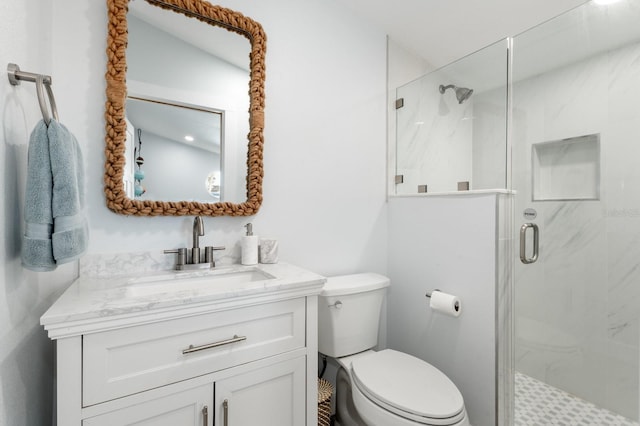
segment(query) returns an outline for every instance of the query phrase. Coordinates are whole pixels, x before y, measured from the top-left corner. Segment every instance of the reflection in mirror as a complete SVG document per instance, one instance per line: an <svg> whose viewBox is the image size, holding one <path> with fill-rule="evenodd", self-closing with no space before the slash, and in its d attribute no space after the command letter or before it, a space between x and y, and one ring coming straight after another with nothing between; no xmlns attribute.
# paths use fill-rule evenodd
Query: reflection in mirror
<svg viewBox="0 0 640 426"><path fill-rule="evenodd" d="M264 87L264 61L265 37L259 24L237 13L202 1L154 0L130 2L123 0L108 0L110 17L107 81L107 136L105 190L108 207L119 213L141 215L254 215L261 204ZM204 147L185 143L184 138L188 133L195 137L195 143L203 138L216 141ZM206 135L197 137L193 134L203 122L207 123Z"/></svg>
<svg viewBox="0 0 640 426"><path fill-rule="evenodd" d="M127 139L126 157L124 179L125 189L129 198L150 199L159 199L171 201L190 200L205 200L220 201L222 124L223 113L215 110L139 98L127 97L126 112L128 128L127 133L134 136Z"/></svg>
<svg viewBox="0 0 640 426"><path fill-rule="evenodd" d="M150 179L158 179L157 175L146 177L144 185L137 187L147 189L140 197L147 200L215 202L221 201L242 202L245 197L243 185L246 177L246 166L249 98L247 90L249 82L249 41L222 28L214 27L199 21L152 6L145 2L136 1L130 4L127 17L129 38L127 49L127 79L130 97L134 92L145 98L150 96L163 98L167 104L197 104L196 108L224 112L225 124L230 124L225 135L225 158L221 159L219 149L216 158L197 153L186 145L172 145L173 150L162 153L156 149L156 161L153 166L157 168L166 167L164 183L173 185L152 185ZM215 169L220 177L221 161L230 176L222 177L227 188L222 198L212 199L203 187L207 174ZM173 107L174 115L171 108L165 108L166 115L155 123L159 126L168 127L178 125L185 126L194 114L187 114L187 110ZM144 131L159 134L158 129L147 126ZM127 118L131 120L128 99L127 106ZM202 167L210 169L202 176ZM194 131L184 128L186 134ZM128 185L125 172L125 190ZM206 160L210 160L210 166L206 167ZM183 147L184 151L180 153L178 147ZM164 164L157 163L164 158ZM156 106L155 113L161 112Z"/></svg>

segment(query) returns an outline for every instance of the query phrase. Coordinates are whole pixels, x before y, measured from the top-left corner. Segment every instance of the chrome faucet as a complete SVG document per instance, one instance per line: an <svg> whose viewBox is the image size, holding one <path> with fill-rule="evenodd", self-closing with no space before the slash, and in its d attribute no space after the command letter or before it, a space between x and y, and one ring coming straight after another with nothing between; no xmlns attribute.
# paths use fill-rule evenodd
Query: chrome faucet
<svg viewBox="0 0 640 426"><path fill-rule="evenodd" d="M168 250L164 250L164 254L177 254L175 269L177 270L194 269L200 269L215 268L215 263L212 252L215 250L224 250L226 247L217 247L209 246L205 247L205 252L204 261L202 261L201 252L199 245L199 237L205 236L203 219L199 216L195 216L193 224L193 245L190 258L187 257L188 248L183 248Z"/></svg>
<svg viewBox="0 0 640 426"><path fill-rule="evenodd" d="M191 264L199 264L201 259L200 254L199 241L199 237L204 235L204 224L200 216L195 216L193 224L193 245L191 251Z"/></svg>

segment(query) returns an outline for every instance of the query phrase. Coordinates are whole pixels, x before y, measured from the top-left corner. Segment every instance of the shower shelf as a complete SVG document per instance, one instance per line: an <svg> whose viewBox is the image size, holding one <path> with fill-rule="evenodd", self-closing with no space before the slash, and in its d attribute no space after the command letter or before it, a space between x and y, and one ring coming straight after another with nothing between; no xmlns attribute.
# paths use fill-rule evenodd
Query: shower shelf
<svg viewBox="0 0 640 426"><path fill-rule="evenodd" d="M599 200L600 196L600 134L592 134L583 136L547 142L532 144L532 163L533 201L591 200Z"/></svg>

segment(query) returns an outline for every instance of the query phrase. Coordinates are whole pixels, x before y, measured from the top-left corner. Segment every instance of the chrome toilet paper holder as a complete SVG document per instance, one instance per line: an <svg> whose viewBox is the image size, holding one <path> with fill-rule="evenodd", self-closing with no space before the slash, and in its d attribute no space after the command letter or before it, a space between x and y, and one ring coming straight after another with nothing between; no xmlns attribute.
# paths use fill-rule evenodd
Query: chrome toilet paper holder
<svg viewBox="0 0 640 426"><path fill-rule="evenodd" d="M438 289L435 289L431 291L426 291L428 292L424 295L428 298L431 298L431 296L434 290L435 291L442 291Z"/></svg>
<svg viewBox="0 0 640 426"><path fill-rule="evenodd" d="M425 297L430 298L431 298L432 293L435 291L441 292L442 291L438 289L434 289L434 290L426 292ZM459 302L456 301L454 305L454 308L456 312L459 312L460 308L460 306Z"/></svg>

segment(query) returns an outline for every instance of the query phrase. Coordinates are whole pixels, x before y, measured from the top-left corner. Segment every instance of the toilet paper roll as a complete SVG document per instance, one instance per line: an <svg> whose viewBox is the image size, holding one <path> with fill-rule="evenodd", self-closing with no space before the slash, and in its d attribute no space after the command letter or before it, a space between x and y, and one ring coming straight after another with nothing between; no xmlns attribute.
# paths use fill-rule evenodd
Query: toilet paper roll
<svg viewBox="0 0 640 426"><path fill-rule="evenodd" d="M435 311L443 313L454 317L458 317L461 313L461 303L458 297L449 294L434 290L431 294L430 301L430 307Z"/></svg>

